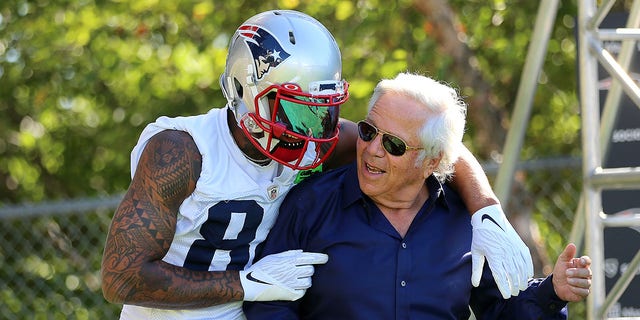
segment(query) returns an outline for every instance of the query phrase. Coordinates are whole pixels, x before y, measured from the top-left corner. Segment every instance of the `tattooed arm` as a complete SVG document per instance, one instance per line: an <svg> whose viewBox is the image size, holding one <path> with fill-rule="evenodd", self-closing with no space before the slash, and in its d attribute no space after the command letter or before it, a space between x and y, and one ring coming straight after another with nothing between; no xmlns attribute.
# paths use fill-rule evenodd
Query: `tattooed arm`
<svg viewBox="0 0 640 320"><path fill-rule="evenodd" d="M178 309L197 308L233 301L242 301L243 292L237 271L214 272L202 271L195 271L165 263L162 259L168 250L175 233L178 209L184 199L193 192L201 170L201 155L189 133L180 131L168 130L159 133L150 139L142 154L134 177L125 196L115 213L107 238L102 261L102 288L105 298L110 302L168 309Z"/></svg>

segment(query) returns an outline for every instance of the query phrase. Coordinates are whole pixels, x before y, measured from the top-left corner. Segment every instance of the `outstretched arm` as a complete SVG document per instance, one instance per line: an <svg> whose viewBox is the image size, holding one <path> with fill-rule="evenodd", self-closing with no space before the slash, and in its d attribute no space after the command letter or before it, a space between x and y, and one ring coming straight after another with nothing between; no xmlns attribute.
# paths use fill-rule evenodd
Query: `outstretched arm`
<svg viewBox="0 0 640 320"><path fill-rule="evenodd" d="M487 259L495 280L504 298L518 295L519 291L526 289L528 279L533 276L533 265L529 249L508 221L490 184L487 177L479 163L467 148L462 143L461 156L455 164L455 171L452 185L459 193L472 215L473 236L471 249L473 266L472 277L472 282L475 287L479 285L485 258Z"/></svg>

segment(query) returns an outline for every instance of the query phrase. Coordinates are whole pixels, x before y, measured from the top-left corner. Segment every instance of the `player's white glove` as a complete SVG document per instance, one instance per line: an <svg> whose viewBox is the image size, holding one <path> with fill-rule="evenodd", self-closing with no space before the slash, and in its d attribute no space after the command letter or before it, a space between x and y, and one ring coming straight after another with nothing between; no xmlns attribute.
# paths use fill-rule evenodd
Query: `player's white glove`
<svg viewBox="0 0 640 320"><path fill-rule="evenodd" d="M471 222L473 231L471 248L472 258L472 285L476 287L479 285L486 256L486 258L496 283L502 295L506 299L512 296L517 296L520 290L526 290L528 279L533 276L533 265L529 249L508 221L500 205L491 205L481 209L472 215Z"/></svg>
<svg viewBox="0 0 640 320"><path fill-rule="evenodd" d="M311 285L311 277L314 272L314 268L313 264L325 264L328 260L328 255L320 253L304 252L301 250L291 250L280 253L268 255L257 262L245 270L240 271L240 278L244 293L244 301L267 301L280 300L293 301L302 297Z"/></svg>

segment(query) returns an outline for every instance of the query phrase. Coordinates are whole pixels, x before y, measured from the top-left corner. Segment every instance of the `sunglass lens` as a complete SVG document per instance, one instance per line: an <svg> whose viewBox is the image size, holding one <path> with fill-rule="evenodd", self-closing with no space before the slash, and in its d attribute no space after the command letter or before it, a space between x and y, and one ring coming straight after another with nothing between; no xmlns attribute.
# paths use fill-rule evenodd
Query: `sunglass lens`
<svg viewBox="0 0 640 320"><path fill-rule="evenodd" d="M362 140L367 142L372 140L376 136L377 132L377 131L374 127L369 124L365 122L361 121L362 122L358 122L358 129L359 135Z"/></svg>
<svg viewBox="0 0 640 320"><path fill-rule="evenodd" d="M399 138L395 136L390 134L384 133L382 136L382 142L383 146L388 153L395 156L400 156L404 154L406 150L406 146L404 142ZM360 137L363 141L368 142L374 139L378 133L378 129L372 125L364 121L360 121L357 125L358 125L358 132Z"/></svg>
<svg viewBox="0 0 640 320"><path fill-rule="evenodd" d="M386 151L395 156L400 156L404 154L406 149L406 146L403 141L399 139L400 138L388 134L384 134L382 139L383 145Z"/></svg>

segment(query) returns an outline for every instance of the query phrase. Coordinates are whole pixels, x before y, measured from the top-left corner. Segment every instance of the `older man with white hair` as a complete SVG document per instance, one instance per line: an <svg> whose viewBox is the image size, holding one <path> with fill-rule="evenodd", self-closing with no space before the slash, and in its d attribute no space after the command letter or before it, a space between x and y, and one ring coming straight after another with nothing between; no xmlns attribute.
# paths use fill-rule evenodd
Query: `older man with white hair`
<svg viewBox="0 0 640 320"><path fill-rule="evenodd" d="M279 217L265 243L263 255L294 249L328 254L327 264L316 266L311 286L302 299L292 302L245 303L244 310L249 319L469 319L470 307L478 319L566 319L566 302L583 300L589 293L591 274L589 257L574 258L576 247L570 243L559 256L552 275L544 279L530 279L525 290L518 295L504 299L489 269L485 267L477 287L472 282L472 218L459 195L443 182L450 176L462 145L467 107L454 89L425 76L403 73L392 79L382 80L376 87L370 102L366 119L358 123L359 134L356 163L312 178L293 188L281 206Z"/></svg>

